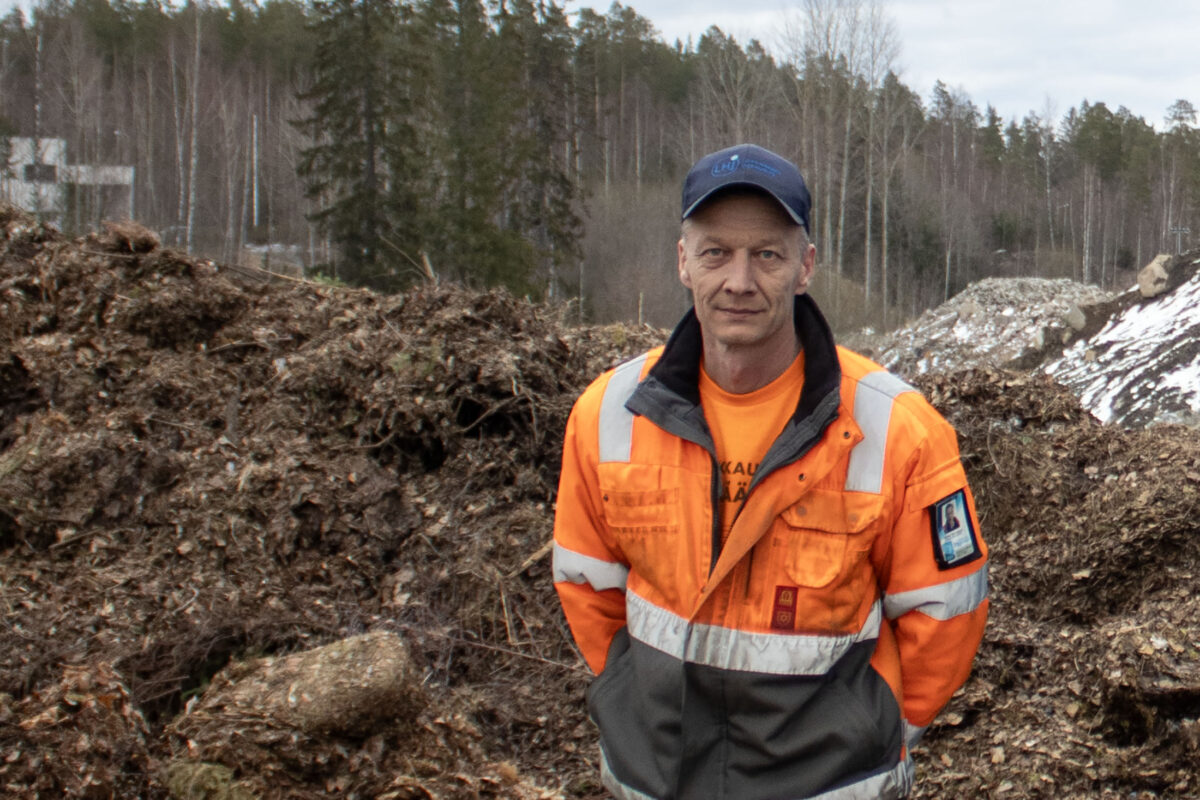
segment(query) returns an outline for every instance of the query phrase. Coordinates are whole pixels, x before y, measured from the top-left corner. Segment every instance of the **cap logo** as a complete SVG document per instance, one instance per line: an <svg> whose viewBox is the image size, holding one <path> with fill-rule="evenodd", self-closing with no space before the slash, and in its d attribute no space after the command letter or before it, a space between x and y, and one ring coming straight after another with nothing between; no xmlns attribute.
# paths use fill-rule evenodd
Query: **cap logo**
<svg viewBox="0 0 1200 800"><path fill-rule="evenodd" d="M712 167L711 172L712 176L719 176L723 174L734 173L739 167L739 156L735 154L727 160L716 164Z"/></svg>
<svg viewBox="0 0 1200 800"><path fill-rule="evenodd" d="M728 159L714 165L711 170L711 174L715 177L734 173L739 169L751 169L773 177L780 175L780 170L765 163L754 159L740 159L740 156L735 154Z"/></svg>
<svg viewBox="0 0 1200 800"><path fill-rule="evenodd" d="M747 169L751 169L762 172L771 176L776 176L780 174L779 170L763 162L749 159L742 162L742 166Z"/></svg>

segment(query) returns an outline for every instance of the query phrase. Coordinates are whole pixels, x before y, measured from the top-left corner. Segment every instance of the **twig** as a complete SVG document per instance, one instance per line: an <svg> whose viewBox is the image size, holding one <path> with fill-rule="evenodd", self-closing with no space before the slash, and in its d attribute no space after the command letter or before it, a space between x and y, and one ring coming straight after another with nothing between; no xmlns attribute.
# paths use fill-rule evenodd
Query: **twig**
<svg viewBox="0 0 1200 800"><path fill-rule="evenodd" d="M533 554L524 560L520 566L515 570L507 574L504 578L509 579L514 578L553 551L554 543L552 538L542 546Z"/></svg>
<svg viewBox="0 0 1200 800"><path fill-rule="evenodd" d="M504 620L507 638L510 645L514 645L518 644L514 633L509 611L507 595L503 585L503 580L502 576L496 575L500 579L497 582L501 597L501 604Z"/></svg>
<svg viewBox="0 0 1200 800"><path fill-rule="evenodd" d="M250 347L260 347L267 350L267 345L260 342L252 340L229 343L205 351L205 355L211 355L225 351Z"/></svg>
<svg viewBox="0 0 1200 800"><path fill-rule="evenodd" d="M295 283L313 286L318 284L316 282L303 278L299 278L274 272L258 267L249 266L233 263L221 264L221 268L228 269L238 272L253 278L261 278L264 274L268 280L273 279L288 281Z"/></svg>
<svg viewBox="0 0 1200 800"><path fill-rule="evenodd" d="M335 451L356 450L368 450L381 448L391 443L400 433L400 429L393 429L386 437L378 441L364 444L352 444L332 446L330 449Z"/></svg>
<svg viewBox="0 0 1200 800"><path fill-rule="evenodd" d="M1007 475L1000 467L991 446L991 434L994 426L989 426L988 428L985 442L988 453L991 459L996 472L999 477L1007 479Z"/></svg>
<svg viewBox="0 0 1200 800"><path fill-rule="evenodd" d="M407 337L389 320L385 317L380 317L385 324L402 342L406 347L408 343Z"/></svg>
<svg viewBox="0 0 1200 800"><path fill-rule="evenodd" d="M428 281L436 285L438 283L438 279L432 265L427 253L424 251L420 251L421 260L425 275Z"/></svg>
<svg viewBox="0 0 1200 800"><path fill-rule="evenodd" d="M422 252L422 259L424 263L419 263L406 252L386 237L381 235L380 237L382 241L398 253L411 264L414 270L428 281L437 284L436 278L433 274L431 266L426 255Z"/></svg>
<svg viewBox="0 0 1200 800"><path fill-rule="evenodd" d="M406 625L400 625L402 629L412 632L442 638L452 643L500 653L541 663L570 672L591 675L591 670L579 666L566 664L539 656L532 655L518 651L481 642L471 641L452 635Z"/></svg>
<svg viewBox="0 0 1200 800"><path fill-rule="evenodd" d="M153 416L147 416L145 421L176 427L194 432L197 432L199 429L192 425L174 422Z"/></svg>
<svg viewBox="0 0 1200 800"><path fill-rule="evenodd" d="M49 549L53 550L73 544L88 539L106 532L106 529L97 527L91 530L69 536L55 543L50 545ZM110 532L114 533L129 532L131 529L117 529Z"/></svg>
<svg viewBox="0 0 1200 800"><path fill-rule="evenodd" d="M176 609L174 613L181 614L195 602L199 596L199 592L198 588L193 587L193 596L185 603L177 609Z"/></svg>
<svg viewBox="0 0 1200 800"><path fill-rule="evenodd" d="M79 251L84 254L112 259L139 260L144 254L123 254L110 252L94 251L82 249Z"/></svg>
<svg viewBox="0 0 1200 800"><path fill-rule="evenodd" d="M518 396L514 396L501 401L487 410L470 424L463 428L459 429L458 434L460 435L468 433L484 421L517 401L525 398Z"/></svg>

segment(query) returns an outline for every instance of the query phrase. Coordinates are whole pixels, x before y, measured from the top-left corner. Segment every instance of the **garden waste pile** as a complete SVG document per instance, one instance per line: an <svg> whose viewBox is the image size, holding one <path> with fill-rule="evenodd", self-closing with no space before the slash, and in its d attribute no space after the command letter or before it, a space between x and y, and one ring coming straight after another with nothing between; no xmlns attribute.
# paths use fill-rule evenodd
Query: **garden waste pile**
<svg viewBox="0 0 1200 800"><path fill-rule="evenodd" d="M73 241L8 207L0 210L0 683L0 794L15 798L599 798L596 736L582 703L589 675L571 641L551 587L549 545L562 430L574 397L601 370L662 341L663 331L629 326L581 327L567 324L561 310L493 293L433 284L394 296L290 280L188 257L160 246L154 233L128 222ZM1130 430L1100 423L1046 373L977 366L911 378L956 425L992 553L993 617L973 675L918 747L918 797L1200 797L1200 434L1180 425Z"/></svg>

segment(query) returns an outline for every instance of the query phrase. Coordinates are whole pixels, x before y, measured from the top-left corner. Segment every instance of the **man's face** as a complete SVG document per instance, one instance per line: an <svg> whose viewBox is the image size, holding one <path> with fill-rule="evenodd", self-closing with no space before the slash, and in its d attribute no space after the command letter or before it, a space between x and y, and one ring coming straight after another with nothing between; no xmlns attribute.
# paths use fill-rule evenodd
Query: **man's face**
<svg viewBox="0 0 1200 800"><path fill-rule="evenodd" d="M815 248L803 237L803 232L769 196L751 193L738 193L716 198L700 208L686 221L678 247L678 265L681 282L693 292L696 311L706 341L724 349L747 348L770 351L779 346L794 347L793 298L807 289L815 263Z"/></svg>

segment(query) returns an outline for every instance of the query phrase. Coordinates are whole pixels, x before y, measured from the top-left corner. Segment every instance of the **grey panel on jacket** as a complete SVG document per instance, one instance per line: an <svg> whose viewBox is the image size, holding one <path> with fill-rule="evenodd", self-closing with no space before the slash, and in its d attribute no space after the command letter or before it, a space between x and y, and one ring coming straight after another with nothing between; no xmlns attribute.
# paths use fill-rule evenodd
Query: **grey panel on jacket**
<svg viewBox="0 0 1200 800"><path fill-rule="evenodd" d="M899 760L902 737L901 714L889 687L868 663L876 643L872 640L853 647L828 676L809 678L729 671L680 661L628 637L624 630L609 657L609 664L588 692L588 707L601 731L605 757L614 776L628 787L652 797L676 800L772 800L808 797L890 767Z"/></svg>

